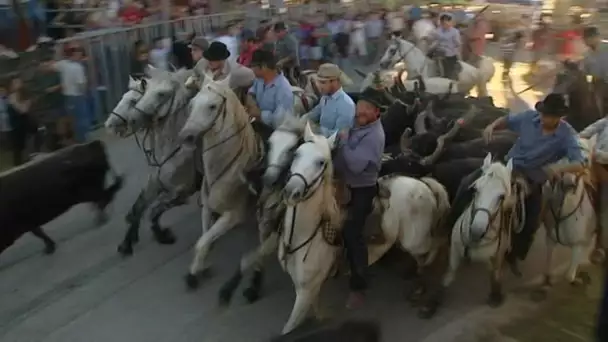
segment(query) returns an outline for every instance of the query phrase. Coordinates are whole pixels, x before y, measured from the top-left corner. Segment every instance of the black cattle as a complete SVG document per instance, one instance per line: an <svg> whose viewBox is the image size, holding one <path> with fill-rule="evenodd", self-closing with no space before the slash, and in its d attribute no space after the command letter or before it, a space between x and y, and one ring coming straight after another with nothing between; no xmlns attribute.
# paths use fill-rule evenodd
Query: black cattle
<svg viewBox="0 0 608 342"><path fill-rule="evenodd" d="M447 161L428 166L420 164L420 159L410 155L402 155L384 162L383 161L379 177L390 174L399 174L411 177L418 178L426 176L432 177L442 184L446 189L452 202L460 183L461 179L480 168L483 163L483 158L466 158Z"/></svg>
<svg viewBox="0 0 608 342"><path fill-rule="evenodd" d="M86 144L72 146L40 158L15 169L0 174L0 253L14 243L21 235L30 232L44 241L46 247L44 252L51 253L55 250L55 242L43 232L41 226L49 222L65 212L76 204L89 202L94 204L101 214L105 208L112 200L122 185L122 179L118 176L113 185L105 189L105 179L110 167L104 146L99 140Z"/></svg>
<svg viewBox="0 0 608 342"><path fill-rule="evenodd" d="M425 134L412 137L406 145L411 152L421 157L429 157L429 163L443 162L456 159L467 158L484 158L489 152L498 159L502 161L517 139L517 135L511 132L504 131L494 134L492 140L487 143L483 138L479 138L462 142L445 144L442 148L438 149L438 144L439 134L430 132Z"/></svg>

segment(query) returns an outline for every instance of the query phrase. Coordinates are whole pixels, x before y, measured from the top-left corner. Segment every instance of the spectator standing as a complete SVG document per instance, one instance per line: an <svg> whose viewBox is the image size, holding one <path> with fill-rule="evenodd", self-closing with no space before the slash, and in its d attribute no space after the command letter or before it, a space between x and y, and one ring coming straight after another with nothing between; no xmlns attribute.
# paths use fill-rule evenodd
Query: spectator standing
<svg viewBox="0 0 608 342"><path fill-rule="evenodd" d="M0 148L8 146L11 139L11 133L12 129L9 116L8 109L8 94L7 90L4 86L0 84Z"/></svg>
<svg viewBox="0 0 608 342"><path fill-rule="evenodd" d="M37 133L37 126L31 118L31 111L32 99L28 99L24 91L22 81L18 76L11 80L9 87L9 92L7 104L7 110L12 130L11 133L11 144L13 155L13 166L21 165L24 161L24 153L26 146L27 138L30 134L36 137ZM39 152L40 146L38 139L35 139L35 152Z"/></svg>
<svg viewBox="0 0 608 342"><path fill-rule="evenodd" d="M538 63L541 59L547 52L548 43L549 37L549 28L547 23L542 18L538 25L537 29L533 31L532 36L532 45L533 59L530 68L529 73L531 74L535 72L536 67Z"/></svg>
<svg viewBox="0 0 608 342"><path fill-rule="evenodd" d="M349 55L358 55L359 58L364 61L367 60L367 53L368 55L367 47L365 27L366 26L362 15L358 15L353 22L352 26L352 30L350 34L350 44Z"/></svg>
<svg viewBox="0 0 608 342"><path fill-rule="evenodd" d="M194 39L193 34L186 32L182 32L177 35L177 38L173 44L172 48L171 48L174 66L178 69L182 68L191 69L194 65L190 47L191 41Z"/></svg>
<svg viewBox="0 0 608 342"><path fill-rule="evenodd" d="M485 35L489 32L489 25L485 19L483 13L481 13L476 16L472 25L466 32L466 45L463 51L463 60L468 63L478 68L482 56L485 50L486 41Z"/></svg>
<svg viewBox="0 0 608 342"><path fill-rule="evenodd" d="M368 64L372 64L375 60L379 51L381 51L382 38L384 31L384 23L381 18L379 13L372 13L366 22L365 25L368 47L367 51L369 59L368 60Z"/></svg>
<svg viewBox="0 0 608 342"><path fill-rule="evenodd" d="M55 63L61 75L61 85L66 102L66 107L69 115L71 115L74 126L74 138L78 143L82 143L86 141L86 137L90 129L91 120L87 106L87 82L85 69L81 63L82 57L82 50L77 48L73 48L69 51L68 58Z"/></svg>
<svg viewBox="0 0 608 342"><path fill-rule="evenodd" d="M247 67L251 67L252 58L255 51L260 50L260 44L256 37L251 36L247 38L244 46L242 51L237 60L237 63Z"/></svg>
<svg viewBox="0 0 608 342"><path fill-rule="evenodd" d="M147 47L143 41L139 40L134 43L132 60L131 61L130 76L137 79L145 76L145 69L148 64L149 55Z"/></svg>
<svg viewBox="0 0 608 342"><path fill-rule="evenodd" d="M143 3L139 1L126 1L124 6L119 12L119 16L123 23L127 25L135 25L140 23L148 14Z"/></svg>
<svg viewBox="0 0 608 342"><path fill-rule="evenodd" d="M169 71L169 57L171 53L171 47L172 45L171 38L166 38L156 37L153 42L153 47L149 54L149 58L150 62L154 67L162 70Z"/></svg>
<svg viewBox="0 0 608 342"><path fill-rule="evenodd" d="M62 82L60 74L55 66L55 62L50 54L42 59L39 72L36 74L34 83L38 89L36 91L38 95L35 107L39 121L47 130L47 136L58 139L55 141L47 141L49 150L54 150L60 147L72 144L73 126L73 122L70 116L66 113L64 97L62 94Z"/></svg>
<svg viewBox="0 0 608 342"><path fill-rule="evenodd" d="M316 22L315 29L313 35L316 41L316 45L311 48L311 58L314 62L313 69L317 69L323 62L325 60L329 60L331 54L330 50L332 43L332 36L330 31L326 26L322 16L320 14L320 19Z"/></svg>
<svg viewBox="0 0 608 342"><path fill-rule="evenodd" d="M288 32L287 27L284 22L276 22L274 29L276 39L274 48L274 52L277 59L277 66L284 71L286 77L295 76L290 74L294 73L299 66L299 55L298 42L296 38ZM293 82L295 80L289 80Z"/></svg>
<svg viewBox="0 0 608 342"><path fill-rule="evenodd" d="M303 68L307 68L309 63L311 52L312 47L316 45L316 39L313 34L316 27L307 19L300 20L299 26L297 30L297 37L299 41L300 63L303 67Z"/></svg>

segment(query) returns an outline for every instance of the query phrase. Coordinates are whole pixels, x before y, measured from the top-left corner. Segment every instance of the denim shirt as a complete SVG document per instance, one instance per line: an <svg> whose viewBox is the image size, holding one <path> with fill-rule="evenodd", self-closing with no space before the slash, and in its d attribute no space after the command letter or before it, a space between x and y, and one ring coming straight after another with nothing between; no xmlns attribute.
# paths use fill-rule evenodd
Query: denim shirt
<svg viewBox="0 0 608 342"><path fill-rule="evenodd" d="M325 137L329 137L334 133L341 130L353 128L355 113L355 103L341 88L332 95L324 95L316 106L307 114L307 118L314 122L318 122L320 126L321 132Z"/></svg>
<svg viewBox="0 0 608 342"><path fill-rule="evenodd" d="M608 164L608 118L603 118L590 125L582 131L579 135L582 138L586 139L590 139L592 136L597 135L597 139L594 148L594 156L597 161L602 164Z"/></svg>
<svg viewBox="0 0 608 342"><path fill-rule="evenodd" d="M253 95L261 111L261 118L262 122L274 128L278 127L282 123L284 114L293 112L294 97L291 86L286 78L282 74L278 74L270 83L264 85L264 80L257 77L248 92Z"/></svg>
<svg viewBox="0 0 608 342"><path fill-rule="evenodd" d="M457 29L452 27L447 30L441 27L439 27L434 31L433 36L436 41L436 45L437 49L444 53L446 57L458 56L460 51L461 43L461 38L460 33Z"/></svg>
<svg viewBox="0 0 608 342"><path fill-rule="evenodd" d="M523 172L532 182L541 183L546 180L546 176L542 169L544 167L557 162L562 158L566 158L571 162L584 162L584 156L578 143L576 131L566 122L562 121L555 132L551 134L543 134L540 119L539 113L534 110L530 110L519 114L510 114L507 118L507 128L520 136L506 157L512 158L514 167Z"/></svg>

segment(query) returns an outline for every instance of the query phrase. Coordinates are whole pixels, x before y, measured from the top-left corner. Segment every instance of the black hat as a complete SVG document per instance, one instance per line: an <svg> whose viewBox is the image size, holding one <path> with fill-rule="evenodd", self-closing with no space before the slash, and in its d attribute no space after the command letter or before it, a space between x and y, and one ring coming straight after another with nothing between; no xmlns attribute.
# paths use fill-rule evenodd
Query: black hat
<svg viewBox="0 0 608 342"><path fill-rule="evenodd" d="M599 36L600 33L597 27L591 26L590 27L586 27L583 32L583 37L585 38L589 38L597 36Z"/></svg>
<svg viewBox="0 0 608 342"><path fill-rule="evenodd" d="M227 59L230 57L230 53L225 44L220 42L212 42L207 49L203 52L203 56L206 60L211 61L222 61Z"/></svg>
<svg viewBox="0 0 608 342"><path fill-rule="evenodd" d="M367 87L359 96L358 101L366 101L379 108L384 108L383 101L385 98L383 92L379 90L373 88Z"/></svg>
<svg viewBox="0 0 608 342"><path fill-rule="evenodd" d="M266 50L262 49L258 49L253 52L251 62L251 66L265 66L271 69L276 67L276 60L273 52Z"/></svg>
<svg viewBox="0 0 608 342"><path fill-rule="evenodd" d="M537 111L544 115L555 116L561 117L567 113L569 109L566 103L566 100L562 94L551 93L542 101L536 103L535 108Z"/></svg>

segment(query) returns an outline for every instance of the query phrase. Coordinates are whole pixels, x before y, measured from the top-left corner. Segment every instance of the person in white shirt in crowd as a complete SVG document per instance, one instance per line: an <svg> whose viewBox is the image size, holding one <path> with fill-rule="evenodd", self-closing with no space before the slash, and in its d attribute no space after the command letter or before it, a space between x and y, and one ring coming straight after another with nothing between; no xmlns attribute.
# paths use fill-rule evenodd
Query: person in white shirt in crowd
<svg viewBox="0 0 608 342"><path fill-rule="evenodd" d="M203 37L199 36L200 37L195 37L192 41L190 45L190 47L192 59L195 65L203 58L203 54L205 50L209 47L209 43L207 39Z"/></svg>
<svg viewBox="0 0 608 342"><path fill-rule="evenodd" d="M384 31L384 22L381 18L379 13L373 12L365 22L365 29L367 46L368 58L367 64L372 64L375 60L379 50L381 51L382 38Z"/></svg>
<svg viewBox="0 0 608 342"><path fill-rule="evenodd" d="M81 61L83 57L83 51L79 48L70 48L67 52L67 59L56 62L56 67L60 74L61 78L61 87L66 103L66 107L68 114L72 116L74 124L74 141L81 143L85 142L92 123L87 103L87 82L86 73Z"/></svg>
<svg viewBox="0 0 608 342"><path fill-rule="evenodd" d="M229 54L228 61L235 64L238 57L238 40L233 31L232 33L233 27L231 26L225 26L219 33L218 37L216 37L214 41L223 43L226 47Z"/></svg>
<svg viewBox="0 0 608 342"><path fill-rule="evenodd" d="M156 68L167 71L170 71L169 66L169 60L171 52L172 43L170 38L162 38L158 37L153 40L153 47L149 53L150 63Z"/></svg>
<svg viewBox="0 0 608 342"><path fill-rule="evenodd" d="M392 35L396 36L401 37L403 32L405 28L405 20L404 15L402 12L398 11L393 11L388 13L387 14L387 19L390 31Z"/></svg>
<svg viewBox="0 0 608 342"><path fill-rule="evenodd" d="M366 34L365 30L366 26L364 19L362 15L357 15L352 23L352 28L350 34L349 55L356 55L362 60L366 60L368 52L367 49Z"/></svg>

